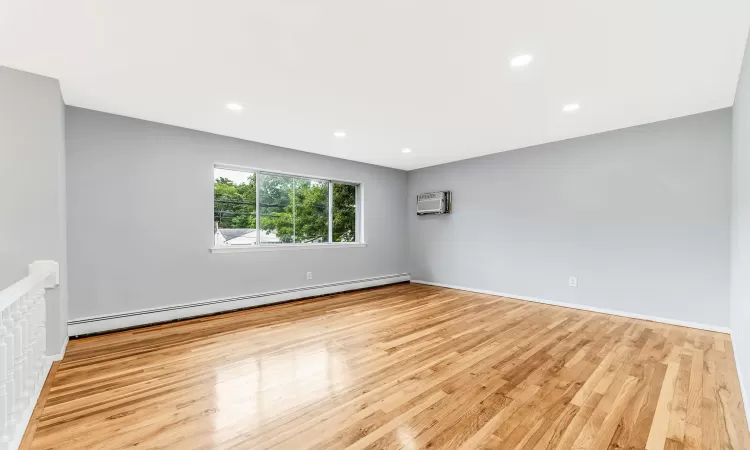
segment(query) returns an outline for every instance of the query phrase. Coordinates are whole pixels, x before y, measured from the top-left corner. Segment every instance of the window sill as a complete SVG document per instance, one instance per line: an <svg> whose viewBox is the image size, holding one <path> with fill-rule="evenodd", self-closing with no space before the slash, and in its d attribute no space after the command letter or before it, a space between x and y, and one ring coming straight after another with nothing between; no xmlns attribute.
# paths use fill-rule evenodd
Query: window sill
<svg viewBox="0 0 750 450"><path fill-rule="evenodd" d="M238 246L212 247L208 250L212 253L230 253L253 252L279 251L290 250L324 249L337 248L359 248L366 247L367 243L332 243L328 244L289 244L267 245Z"/></svg>

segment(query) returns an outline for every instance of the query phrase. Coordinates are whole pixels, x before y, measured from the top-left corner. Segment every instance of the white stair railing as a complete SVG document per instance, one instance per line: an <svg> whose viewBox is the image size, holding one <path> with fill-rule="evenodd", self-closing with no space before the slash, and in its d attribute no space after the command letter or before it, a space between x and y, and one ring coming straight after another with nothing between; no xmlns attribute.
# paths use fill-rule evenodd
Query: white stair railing
<svg viewBox="0 0 750 450"><path fill-rule="evenodd" d="M29 265L29 275L0 292L0 450L17 449L30 418L50 367L49 359L45 356L46 348L46 310L45 289L53 288L59 284L59 267L55 261L37 261Z"/></svg>

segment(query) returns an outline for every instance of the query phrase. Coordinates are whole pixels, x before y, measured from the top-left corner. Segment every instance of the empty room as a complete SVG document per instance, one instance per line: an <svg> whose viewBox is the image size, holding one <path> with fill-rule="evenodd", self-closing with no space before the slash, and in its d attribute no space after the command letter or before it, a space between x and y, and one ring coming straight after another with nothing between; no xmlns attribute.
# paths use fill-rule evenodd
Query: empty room
<svg viewBox="0 0 750 450"><path fill-rule="evenodd" d="M0 449L257 449L750 450L750 93L750 4L747 0L521 1L354 1L0 0Z"/></svg>

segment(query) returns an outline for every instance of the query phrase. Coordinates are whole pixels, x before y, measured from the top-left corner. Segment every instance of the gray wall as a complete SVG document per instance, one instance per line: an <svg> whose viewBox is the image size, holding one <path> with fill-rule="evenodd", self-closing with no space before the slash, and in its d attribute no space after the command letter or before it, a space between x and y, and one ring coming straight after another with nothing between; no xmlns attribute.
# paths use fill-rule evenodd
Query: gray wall
<svg viewBox="0 0 750 450"><path fill-rule="evenodd" d="M740 364L739 370L742 376L745 389L750 389L750 43L745 53L733 110L733 170L732 241L732 282L731 325L735 350ZM746 401L745 405L746 411L750 406Z"/></svg>
<svg viewBox="0 0 750 450"><path fill-rule="evenodd" d="M88 110L67 107L69 251L70 275L70 315L71 319L339 281L406 272L405 215L403 201L407 181L406 172L307 153ZM213 241L213 165L217 162L363 182L367 248L296 250L224 254L209 254ZM306 271L313 271L314 280L306 281Z"/></svg>
<svg viewBox="0 0 750 450"><path fill-rule="evenodd" d="M0 205L2 217L0 221L0 290L28 275L28 264L36 260L57 260L61 267L60 287L47 293L47 350L50 355L59 353L67 333L65 325L67 314L65 230L65 161L64 106L57 80L11 69L0 66L0 178Z"/></svg>
<svg viewBox="0 0 750 450"><path fill-rule="evenodd" d="M729 326L729 243L731 152L731 111L726 109L693 116L517 150L408 172L408 232L411 279L433 282L718 326ZM446 216L417 217L414 212L416 194L438 190L453 190L454 213ZM578 276L579 288L568 288L568 276Z"/></svg>

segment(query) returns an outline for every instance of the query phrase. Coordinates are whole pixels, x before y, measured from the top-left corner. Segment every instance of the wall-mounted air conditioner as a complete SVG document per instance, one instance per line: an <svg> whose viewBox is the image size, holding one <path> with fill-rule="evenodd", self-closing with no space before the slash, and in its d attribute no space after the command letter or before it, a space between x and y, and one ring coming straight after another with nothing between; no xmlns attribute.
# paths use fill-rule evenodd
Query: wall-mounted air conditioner
<svg viewBox="0 0 750 450"><path fill-rule="evenodd" d="M425 193L417 195L417 215L440 214L446 214L451 212L451 191L442 191L440 192Z"/></svg>

